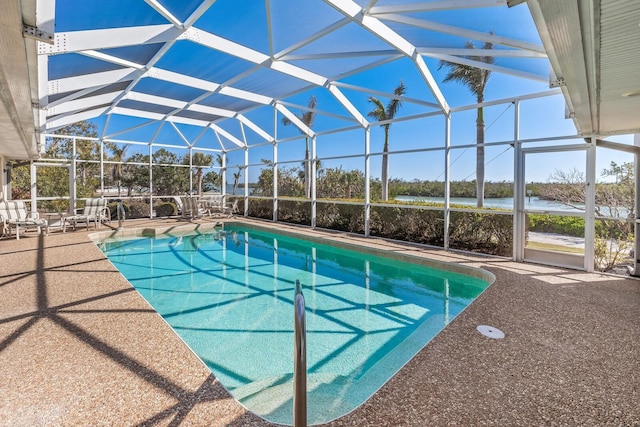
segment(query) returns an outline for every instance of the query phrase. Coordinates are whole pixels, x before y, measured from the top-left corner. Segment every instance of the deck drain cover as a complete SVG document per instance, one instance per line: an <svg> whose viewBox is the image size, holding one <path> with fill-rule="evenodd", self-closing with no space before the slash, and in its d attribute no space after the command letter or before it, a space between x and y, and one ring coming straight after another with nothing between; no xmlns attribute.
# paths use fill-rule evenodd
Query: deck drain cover
<svg viewBox="0 0 640 427"><path fill-rule="evenodd" d="M500 330L491 326L485 325L480 325L475 329L483 335L490 338L497 339L501 339L505 337L505 333Z"/></svg>

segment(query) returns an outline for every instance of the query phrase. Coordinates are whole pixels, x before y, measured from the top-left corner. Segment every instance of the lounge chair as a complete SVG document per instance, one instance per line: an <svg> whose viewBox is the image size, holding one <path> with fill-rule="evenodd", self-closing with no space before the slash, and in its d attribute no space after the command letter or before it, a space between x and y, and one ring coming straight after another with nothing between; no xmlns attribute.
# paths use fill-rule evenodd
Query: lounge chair
<svg viewBox="0 0 640 427"><path fill-rule="evenodd" d="M173 196L175 197L171 197L171 200L176 206L178 214L182 215L184 204L181 197L179 196Z"/></svg>
<svg viewBox="0 0 640 427"><path fill-rule="evenodd" d="M221 209L222 213L228 216L229 217L231 217L239 212L238 207L238 205L239 199L234 199L233 203L228 203L224 205Z"/></svg>
<svg viewBox="0 0 640 427"><path fill-rule="evenodd" d="M111 222L111 217L110 210L107 205L107 199L97 198L91 198L86 200L84 208L75 210L79 213L65 218L66 223L72 226L74 231L78 223L86 223L88 231L90 222L94 224L94 228L96 228L104 222Z"/></svg>
<svg viewBox="0 0 640 427"><path fill-rule="evenodd" d="M222 195L205 195L200 200L200 205L202 209L206 211L206 213L210 216L220 213L222 210Z"/></svg>
<svg viewBox="0 0 640 427"><path fill-rule="evenodd" d="M11 201L0 201L0 218L2 221L2 234L9 236L15 230L16 239L20 239L20 232L21 228L25 230L32 228L36 228L39 235L44 227L48 236L49 230L47 219L40 219L38 213L29 211L25 202L18 200Z"/></svg>
<svg viewBox="0 0 640 427"><path fill-rule="evenodd" d="M210 214L209 210L202 206L199 201L197 197L189 196L180 197L182 205L182 211L181 213L182 217L191 219L196 218L201 218L205 214Z"/></svg>
<svg viewBox="0 0 640 427"><path fill-rule="evenodd" d="M231 217L233 214L238 213L238 199L236 199L231 203L223 204L223 195L213 195L206 198L201 199L201 202L205 202L205 207L208 211L210 216L219 215Z"/></svg>

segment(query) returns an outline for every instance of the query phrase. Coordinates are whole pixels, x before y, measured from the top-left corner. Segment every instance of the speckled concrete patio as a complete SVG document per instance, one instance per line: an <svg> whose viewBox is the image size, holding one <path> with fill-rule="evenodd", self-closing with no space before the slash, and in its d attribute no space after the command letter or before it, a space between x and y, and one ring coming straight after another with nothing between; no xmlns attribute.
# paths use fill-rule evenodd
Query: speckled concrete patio
<svg viewBox="0 0 640 427"><path fill-rule="evenodd" d="M286 228L331 239L372 245L392 251L434 258L483 268L496 275L496 282L359 409L333 422L331 426L526 425L640 425L640 281L422 248L384 241L277 225ZM85 230L72 232L53 231L48 237L31 231L21 239L0 239L0 425L7 426L270 426L235 402L201 362L104 257ZM506 332L503 340L488 339L475 331L478 324L489 324ZM127 227L164 227L185 224L176 220L128 222Z"/></svg>

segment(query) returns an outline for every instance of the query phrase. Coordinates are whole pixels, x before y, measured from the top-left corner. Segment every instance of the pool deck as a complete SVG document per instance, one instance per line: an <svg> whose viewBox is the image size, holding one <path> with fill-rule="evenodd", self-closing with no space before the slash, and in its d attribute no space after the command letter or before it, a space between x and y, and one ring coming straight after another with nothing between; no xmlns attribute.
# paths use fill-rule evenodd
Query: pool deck
<svg viewBox="0 0 640 427"><path fill-rule="evenodd" d="M328 425L335 426L404 426L539 425L640 426L640 281L458 253L278 224L277 228L353 243L362 243L394 252L443 260L486 269L496 275L496 281L361 407ZM57 230L45 236L30 230L24 237L0 240L0 426L272 426L249 412L230 397L213 375L105 258L88 236L94 229L63 233ZM172 227L186 224L176 219L127 221L128 227ZM486 338L475 330L482 324L499 328L507 335L501 340ZM203 224L218 220L206 218L193 222ZM273 228L274 223L249 221Z"/></svg>

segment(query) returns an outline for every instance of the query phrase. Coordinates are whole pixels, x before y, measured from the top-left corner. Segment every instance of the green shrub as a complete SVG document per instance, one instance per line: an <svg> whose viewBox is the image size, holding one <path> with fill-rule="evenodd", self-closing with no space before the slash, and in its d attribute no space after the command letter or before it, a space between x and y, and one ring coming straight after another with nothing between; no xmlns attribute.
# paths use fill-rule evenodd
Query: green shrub
<svg viewBox="0 0 640 427"><path fill-rule="evenodd" d="M177 207L175 203L169 202L161 202L156 205L155 212L157 217L167 217L173 215L177 215Z"/></svg>
<svg viewBox="0 0 640 427"><path fill-rule="evenodd" d="M125 219L134 218L140 218L149 217L149 204L145 202L137 201L124 201L123 206L125 213ZM118 211L118 202L112 202L108 204L110 211L111 219L117 219Z"/></svg>
<svg viewBox="0 0 640 427"><path fill-rule="evenodd" d="M444 243L444 212L437 210L392 206L372 206L370 218L370 235L378 237L443 247ZM510 214L471 212L451 212L450 243L451 248L510 257L513 250L513 220ZM364 234L364 205L331 203L323 201L317 204L316 215L316 226L323 228L355 233ZM310 221L310 203L306 201L297 201L285 200L278 203L278 221L308 225ZM250 216L271 219L271 200L250 200Z"/></svg>
<svg viewBox="0 0 640 427"><path fill-rule="evenodd" d="M335 204L334 203L317 203L316 216L316 225L322 228L364 234L364 207L361 205Z"/></svg>
<svg viewBox="0 0 640 427"><path fill-rule="evenodd" d="M129 214L128 218L140 218L149 217L149 204L145 202L133 201L128 203L129 210Z"/></svg>
<svg viewBox="0 0 640 427"><path fill-rule="evenodd" d="M449 242L451 248L502 256L512 256L513 250L513 220L511 214L499 214L472 212L461 212L455 211L450 213Z"/></svg>
<svg viewBox="0 0 640 427"><path fill-rule="evenodd" d="M528 231L554 233L577 237L584 237L584 233L585 225L584 218L569 216L564 216L541 214L528 214Z"/></svg>
<svg viewBox="0 0 640 427"><path fill-rule="evenodd" d="M250 199L248 209L248 216L256 218L271 219L273 218L273 204L272 200L268 199ZM243 204L239 202L239 209L243 215L244 213Z"/></svg>
<svg viewBox="0 0 640 427"><path fill-rule="evenodd" d="M311 203L307 201L279 200L278 203L278 220L283 222L307 225L311 225Z"/></svg>
<svg viewBox="0 0 640 427"><path fill-rule="evenodd" d="M118 203L116 202L111 202L107 204L110 211L110 215L112 220L117 220L118 216ZM125 218L129 218L130 216L130 211L129 206L125 203L123 203L123 207L125 212Z"/></svg>
<svg viewBox="0 0 640 427"><path fill-rule="evenodd" d="M444 244L444 224L442 211L410 208L390 207L376 207L371 207L370 224L370 234L374 236L425 244L442 247Z"/></svg>

